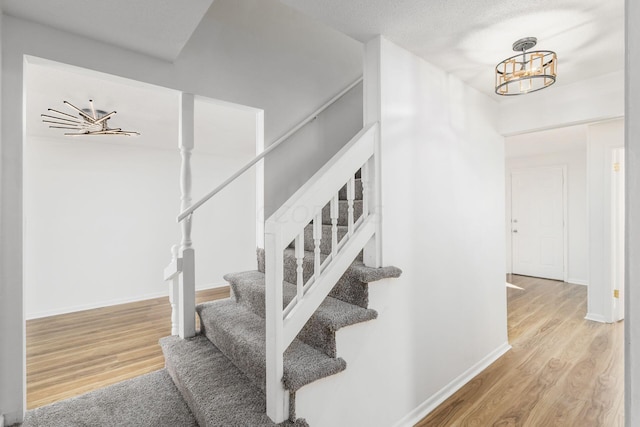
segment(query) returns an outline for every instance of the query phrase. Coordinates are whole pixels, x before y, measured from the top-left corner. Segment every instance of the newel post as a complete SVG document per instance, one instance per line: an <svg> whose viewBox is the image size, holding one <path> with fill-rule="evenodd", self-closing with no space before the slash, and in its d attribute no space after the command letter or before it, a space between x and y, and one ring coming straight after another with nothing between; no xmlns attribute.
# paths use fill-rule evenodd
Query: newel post
<svg viewBox="0 0 640 427"><path fill-rule="evenodd" d="M180 247L182 262L182 271L179 292L179 298L181 306L179 312L181 317L179 335L183 338L195 336L195 256L191 238L192 220L191 214L181 222L182 232L182 239ZM181 202L181 212L190 207L192 199L192 180L191 157L194 146L194 94L182 93L181 95L179 125L179 147L182 161L180 176Z"/></svg>
<svg viewBox="0 0 640 427"><path fill-rule="evenodd" d="M284 387L282 381L284 374L284 353L286 346L283 341L283 307L282 303L283 297L283 248L280 233L275 233L270 230L266 230L265 235L265 306L266 314L265 318L266 340L266 398L267 414L274 423L281 423L289 417L289 393Z"/></svg>
<svg viewBox="0 0 640 427"><path fill-rule="evenodd" d="M375 133L375 143L374 156L367 161L367 165L363 169L362 183L368 212L376 215L376 231L373 237L364 248L364 263L371 267L381 267L383 263L382 244L383 235L382 230L382 187L381 172L382 166L381 151L381 127L380 123L382 114L381 109L381 37L377 37L365 44L365 54L363 79L364 103L363 120L365 126L376 124Z"/></svg>

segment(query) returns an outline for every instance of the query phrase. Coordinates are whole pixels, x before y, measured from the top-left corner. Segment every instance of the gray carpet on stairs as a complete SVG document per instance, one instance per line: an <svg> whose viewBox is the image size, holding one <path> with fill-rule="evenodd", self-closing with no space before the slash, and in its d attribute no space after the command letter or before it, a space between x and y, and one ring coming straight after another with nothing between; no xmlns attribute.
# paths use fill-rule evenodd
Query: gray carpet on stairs
<svg viewBox="0 0 640 427"><path fill-rule="evenodd" d="M363 200L362 184L361 180L358 174L356 174L355 185L355 199L358 200ZM345 184L339 191L338 195L340 200L346 200L347 198L347 189Z"/></svg>
<svg viewBox="0 0 640 427"><path fill-rule="evenodd" d="M332 297L363 308L368 308L368 283L388 278L396 278L400 276L402 272L399 268L391 266L378 268L366 267L360 259L353 262L336 284L329 294ZM291 283L296 283L297 279L297 265L294 252L294 249L289 248L284 250L284 281ZM304 255L303 264L303 278L305 282L313 275L314 269L314 256L313 252L306 251ZM258 271L264 273L265 269L265 256L264 249L257 249L258 265ZM324 260L327 255L323 255L320 259Z"/></svg>
<svg viewBox="0 0 640 427"><path fill-rule="evenodd" d="M66 400L28 411L22 427L165 427L198 427L197 423L166 370L162 369L133 379L128 380Z"/></svg>
<svg viewBox="0 0 640 427"><path fill-rule="evenodd" d="M264 390L265 384L266 355L265 344L265 320L232 299L224 299L196 306L201 320L201 326L206 337L246 375L257 385ZM294 392L305 385L317 380L343 371L346 367L346 362L340 358L331 358L321 351L312 347L295 338L284 354L284 371L283 384L289 391Z"/></svg>
<svg viewBox="0 0 640 427"><path fill-rule="evenodd" d="M339 200L338 205L339 215L337 219L337 225L343 226L347 226L348 222L348 202L345 200ZM354 200L354 222L358 220L362 214L363 200ZM330 208L329 204L323 208L322 213L322 220L323 224L331 225Z"/></svg>
<svg viewBox="0 0 640 427"><path fill-rule="evenodd" d="M164 338L160 340L169 373L183 394L201 427L273 427L277 426L267 417L264 392L254 384L217 348L205 336L199 335L191 339L184 340L174 336ZM294 422L286 421L278 426L308 426L304 420L299 419Z"/></svg>
<svg viewBox="0 0 640 427"><path fill-rule="evenodd" d="M297 338L313 347L322 351L330 357L336 357L336 349L335 332L344 327L377 318L377 314L375 310L363 308L331 297L327 297L303 328ZM265 317L265 277L263 273L256 271L249 271L240 273L228 274L223 277L230 284L237 302L263 318ZM284 294L284 306L296 297L296 286L285 281L283 288Z"/></svg>

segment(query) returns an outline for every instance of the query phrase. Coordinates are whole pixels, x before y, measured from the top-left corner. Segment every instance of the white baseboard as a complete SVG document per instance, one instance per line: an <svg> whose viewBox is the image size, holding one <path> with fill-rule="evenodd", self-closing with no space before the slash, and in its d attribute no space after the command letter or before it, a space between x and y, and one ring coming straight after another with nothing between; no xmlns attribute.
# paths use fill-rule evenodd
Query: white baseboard
<svg viewBox="0 0 640 427"><path fill-rule="evenodd" d="M69 313L93 309L117 305L168 296L168 286L165 286L163 290L156 293L146 294L125 298L102 301L89 304L84 304L75 306L65 307L42 311L29 313L26 313L26 319L29 320ZM229 284L225 282L214 284L206 284L196 287L196 291L223 287Z"/></svg>
<svg viewBox="0 0 640 427"><path fill-rule="evenodd" d="M16 412L6 412L0 415L0 427L5 427L12 426L16 424L20 425L23 421L23 411Z"/></svg>
<svg viewBox="0 0 640 427"><path fill-rule="evenodd" d="M411 427L416 424L467 383L507 352L512 348L506 341L500 346L440 390L425 401L395 424L394 427Z"/></svg>
<svg viewBox="0 0 640 427"><path fill-rule="evenodd" d="M581 285L588 286L588 281L586 280L580 279L568 278L566 281L567 283Z"/></svg>
<svg viewBox="0 0 640 427"><path fill-rule="evenodd" d="M591 313L587 313L585 317L586 320L595 321L595 322L604 323L613 323L609 321L603 316L603 315Z"/></svg>
<svg viewBox="0 0 640 427"><path fill-rule="evenodd" d="M205 284L200 286L196 286L196 291L211 289L220 288L229 286L230 285L226 282L223 282L219 283L213 283Z"/></svg>

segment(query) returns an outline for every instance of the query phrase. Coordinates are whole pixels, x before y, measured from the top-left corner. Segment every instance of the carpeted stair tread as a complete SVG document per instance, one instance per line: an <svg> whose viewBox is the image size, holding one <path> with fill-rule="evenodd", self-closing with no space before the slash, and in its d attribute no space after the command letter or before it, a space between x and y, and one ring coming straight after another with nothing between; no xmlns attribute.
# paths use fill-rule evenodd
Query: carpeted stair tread
<svg viewBox="0 0 640 427"><path fill-rule="evenodd" d="M114 426L147 427L198 427L196 419L181 396L167 371L162 369L78 396L28 411L22 427L110 427Z"/></svg>
<svg viewBox="0 0 640 427"><path fill-rule="evenodd" d="M394 266L379 267L379 268L365 266L362 261L356 260L350 267L351 271L358 280L365 283L369 283L389 278L399 278L403 271L399 268Z"/></svg>
<svg viewBox="0 0 640 427"><path fill-rule="evenodd" d="M375 319L378 313L374 310L363 308L328 296L304 326L297 338L331 357L336 357L335 331L347 326ZM237 302L243 305L261 317L265 316L265 275L257 270L238 273L228 274L223 277L230 284ZM296 295L296 286L284 281L283 288L283 301L286 306Z"/></svg>
<svg viewBox="0 0 640 427"><path fill-rule="evenodd" d="M231 299L225 299L202 304L197 306L197 311L200 317L202 329L209 340L225 354L235 365L257 385L264 388L265 382L265 320L240 304ZM346 368L346 362L340 358L333 358L295 338L284 354L284 370L283 383L286 388L293 392L305 385L317 380L340 372Z"/></svg>
<svg viewBox="0 0 640 427"><path fill-rule="evenodd" d="M339 214L338 218L337 225L344 226L348 226L348 202L345 200L338 200L338 210ZM360 218L362 214L363 204L362 200L354 200L354 223ZM325 225L332 225L330 214L330 206L328 203L322 210L322 223Z"/></svg>
<svg viewBox="0 0 640 427"><path fill-rule="evenodd" d="M252 426L277 426L267 417L264 392L247 378L230 360L203 335L199 335L193 338L184 340L174 336L162 338L160 342L165 357L167 369L183 395L201 427ZM296 420L295 423L288 421L278 425L283 426L308 426L304 420Z"/></svg>
<svg viewBox="0 0 640 427"><path fill-rule="evenodd" d="M336 284L330 293L330 296L341 300L364 308L368 307L368 283L387 278L395 278L400 276L401 270L392 266L377 268L365 266L361 260L357 258L346 271ZM284 280L293 283L297 280L297 262L295 258L295 250L291 248L284 249ZM314 266L314 256L313 252L305 251L303 262L303 275L305 282L313 274ZM258 269L261 273L265 271L265 256L264 249L257 248ZM322 254L321 259L324 260L327 256Z"/></svg>

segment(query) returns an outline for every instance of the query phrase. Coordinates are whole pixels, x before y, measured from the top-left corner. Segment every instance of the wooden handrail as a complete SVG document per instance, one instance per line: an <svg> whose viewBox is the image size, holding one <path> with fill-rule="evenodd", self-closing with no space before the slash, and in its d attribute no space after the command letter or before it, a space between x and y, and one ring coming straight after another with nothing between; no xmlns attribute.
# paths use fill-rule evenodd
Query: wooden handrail
<svg viewBox="0 0 640 427"><path fill-rule="evenodd" d="M193 214L196 210L253 166L268 155L273 150L307 124L312 121L325 110L341 98L363 80L363 77L361 76L338 94L311 114L297 125L279 138L270 145L258 155L246 164L230 177L221 184L179 214L177 218L177 222L181 222L186 218Z"/></svg>

